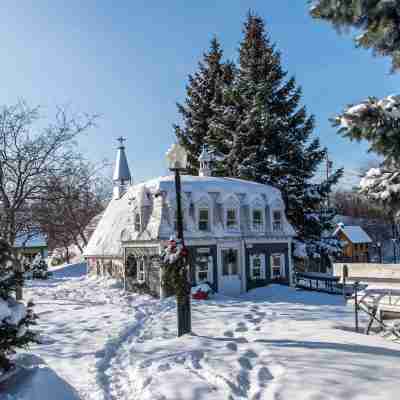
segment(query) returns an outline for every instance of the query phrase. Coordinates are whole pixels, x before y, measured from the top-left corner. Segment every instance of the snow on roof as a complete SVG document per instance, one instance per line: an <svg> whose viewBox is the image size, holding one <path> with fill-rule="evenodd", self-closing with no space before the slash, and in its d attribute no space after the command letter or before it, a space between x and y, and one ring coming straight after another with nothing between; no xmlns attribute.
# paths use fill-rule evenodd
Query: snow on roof
<svg viewBox="0 0 400 400"><path fill-rule="evenodd" d="M147 194L155 195L163 192L167 193L167 198L175 195L175 183L174 176L167 176L154 179L129 187L127 191L121 198L111 200L102 217L85 250L85 256L113 256L122 257L121 239L128 240L159 240L161 220L160 214L153 213L145 230L140 233L132 232L134 214L130 211L132 198L147 205ZM182 175L181 180L183 197L187 193L215 193L224 196L230 193L237 194L265 195L268 204L283 203L280 191L274 187L249 181L232 178ZM285 226L286 234L294 236L295 232L289 223ZM153 200L161 202L161 196ZM158 205L153 208L162 208Z"/></svg>
<svg viewBox="0 0 400 400"><path fill-rule="evenodd" d="M352 243L372 243L372 239L369 236L363 229L362 227L358 226L347 226L340 224L334 233L335 236L341 230Z"/></svg>
<svg viewBox="0 0 400 400"><path fill-rule="evenodd" d="M17 248L26 247L24 248L35 247L47 247L47 239L45 235L43 234L39 234L31 238L27 237L29 236L24 234L20 236L15 240L14 247Z"/></svg>

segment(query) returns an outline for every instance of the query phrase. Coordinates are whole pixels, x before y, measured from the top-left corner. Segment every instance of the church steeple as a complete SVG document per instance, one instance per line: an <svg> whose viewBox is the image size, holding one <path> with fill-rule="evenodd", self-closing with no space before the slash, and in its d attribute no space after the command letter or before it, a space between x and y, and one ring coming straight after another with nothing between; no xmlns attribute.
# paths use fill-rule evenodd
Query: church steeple
<svg viewBox="0 0 400 400"><path fill-rule="evenodd" d="M113 180L114 187L113 188L113 199L119 199L126 192L128 187L131 183L131 176L125 152L124 142L126 139L122 137L117 139L120 143L118 149L116 161L114 169Z"/></svg>

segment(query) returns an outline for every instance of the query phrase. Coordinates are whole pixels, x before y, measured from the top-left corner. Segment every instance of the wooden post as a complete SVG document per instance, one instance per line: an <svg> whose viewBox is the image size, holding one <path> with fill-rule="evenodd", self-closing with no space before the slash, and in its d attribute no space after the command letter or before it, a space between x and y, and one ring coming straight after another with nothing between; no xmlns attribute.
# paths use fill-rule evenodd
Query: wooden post
<svg viewBox="0 0 400 400"><path fill-rule="evenodd" d="M348 268L347 264L344 264L342 270L343 289L343 295L346 300L346 280L348 276Z"/></svg>
<svg viewBox="0 0 400 400"><path fill-rule="evenodd" d="M353 288L354 294L354 302L355 320L355 331L358 332L359 330L358 310L358 282L357 280L354 284Z"/></svg>

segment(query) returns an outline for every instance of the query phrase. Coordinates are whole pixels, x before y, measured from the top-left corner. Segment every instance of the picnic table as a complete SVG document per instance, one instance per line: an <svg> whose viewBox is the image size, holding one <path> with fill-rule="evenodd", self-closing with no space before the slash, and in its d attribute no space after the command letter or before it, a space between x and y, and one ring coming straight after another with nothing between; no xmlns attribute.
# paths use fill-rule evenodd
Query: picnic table
<svg viewBox="0 0 400 400"><path fill-rule="evenodd" d="M354 299L355 303L356 323L356 328L358 331L358 312L359 310L365 313L369 316L369 320L364 332L368 335L374 323L378 325L379 330L382 331L386 335L392 335L400 340L400 289L365 289L360 294L360 296L357 295L357 290L355 290L355 295ZM399 321L389 324L384 321L389 320L399 320Z"/></svg>

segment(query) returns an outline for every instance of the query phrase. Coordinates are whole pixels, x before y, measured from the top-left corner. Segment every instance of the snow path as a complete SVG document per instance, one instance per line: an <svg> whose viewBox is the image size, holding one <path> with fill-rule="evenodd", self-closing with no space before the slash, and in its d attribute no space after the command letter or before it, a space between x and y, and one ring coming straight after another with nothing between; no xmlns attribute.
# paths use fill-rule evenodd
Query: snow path
<svg viewBox="0 0 400 400"><path fill-rule="evenodd" d="M149 296L130 294L124 294L119 284L112 280L103 280L84 277L85 265L66 266L55 271L53 279L46 281L33 281L28 283L25 298L32 298L35 304L35 311L39 316L39 323L43 344L32 347L32 351L44 359L48 366L75 388L82 399L109 399L109 378L106 372L119 347L132 335L137 333L146 319L154 312L159 302Z"/></svg>
<svg viewBox="0 0 400 400"><path fill-rule="evenodd" d="M193 334L177 339L175 303L172 299L160 301L144 295L125 294L114 281L83 277L83 269L66 267L58 270L52 280L31 282L26 292L36 303L36 311L40 316L39 326L43 333L44 344L32 348L32 359L43 365L40 371L47 372L38 380L45 396L29 394L29 388L25 388L24 396L6 397L7 400L76 400L75 392L83 400L241 400L286 399L307 400L332 399L369 400L374 399L397 400L400 374L400 345L376 337L353 333L353 315L351 306L345 306L341 297L305 291L274 285L252 291L237 299L218 296L208 301L193 302ZM70 391L69 395L58 395L57 388L62 392ZM52 384L48 382L48 376L52 376Z"/></svg>

